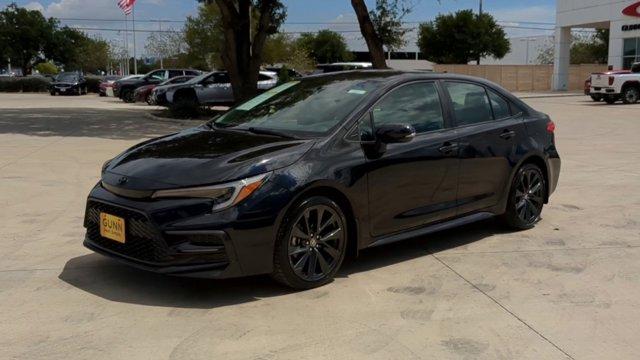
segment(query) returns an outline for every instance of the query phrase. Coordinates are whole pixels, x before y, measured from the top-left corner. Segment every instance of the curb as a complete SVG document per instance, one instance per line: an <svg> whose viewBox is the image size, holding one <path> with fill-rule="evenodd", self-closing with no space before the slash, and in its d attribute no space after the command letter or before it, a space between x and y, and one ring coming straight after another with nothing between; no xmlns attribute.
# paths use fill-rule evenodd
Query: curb
<svg viewBox="0 0 640 360"><path fill-rule="evenodd" d="M154 115L150 112L146 112L145 117L151 120L161 122L173 124L186 125L199 125L205 122L204 120L195 120L181 119L161 117Z"/></svg>

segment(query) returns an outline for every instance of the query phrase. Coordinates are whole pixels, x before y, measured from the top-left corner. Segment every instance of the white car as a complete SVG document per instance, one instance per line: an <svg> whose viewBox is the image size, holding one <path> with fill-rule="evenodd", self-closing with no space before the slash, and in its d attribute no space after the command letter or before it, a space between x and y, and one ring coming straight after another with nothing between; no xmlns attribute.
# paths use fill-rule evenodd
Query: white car
<svg viewBox="0 0 640 360"><path fill-rule="evenodd" d="M612 74L608 75L603 73L595 73L591 75L591 82L590 95L600 95L607 103L612 104L621 99L626 104L634 104L640 101L640 63L637 63L632 66L631 73L621 74Z"/></svg>
<svg viewBox="0 0 640 360"><path fill-rule="evenodd" d="M233 92L227 72L221 71L215 71L210 73L196 77L189 81L182 84L165 86L155 89L152 97L158 105L170 105L180 101L195 103L201 105L229 105L235 103ZM276 86L278 79L277 73L269 71L260 71L258 82L258 91L265 91Z"/></svg>

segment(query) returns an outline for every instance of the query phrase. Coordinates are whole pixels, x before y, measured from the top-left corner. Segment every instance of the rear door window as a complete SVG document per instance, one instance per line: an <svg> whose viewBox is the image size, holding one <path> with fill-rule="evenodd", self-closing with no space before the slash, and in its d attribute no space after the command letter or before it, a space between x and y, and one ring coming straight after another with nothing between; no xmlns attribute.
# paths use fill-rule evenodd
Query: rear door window
<svg viewBox="0 0 640 360"><path fill-rule="evenodd" d="M506 100L492 90L488 90L489 97L495 120L498 120L510 117L512 115L509 104Z"/></svg>
<svg viewBox="0 0 640 360"><path fill-rule="evenodd" d="M487 93L484 87L479 85L469 83L457 82L445 82L445 86L451 99L457 126L462 126L475 124L493 120L494 119L492 110Z"/></svg>

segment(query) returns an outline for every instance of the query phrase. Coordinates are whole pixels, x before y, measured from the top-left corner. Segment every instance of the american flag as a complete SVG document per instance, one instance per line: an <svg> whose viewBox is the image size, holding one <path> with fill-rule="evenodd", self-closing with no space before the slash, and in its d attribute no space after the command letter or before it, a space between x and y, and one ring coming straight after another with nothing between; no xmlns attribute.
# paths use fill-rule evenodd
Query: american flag
<svg viewBox="0 0 640 360"><path fill-rule="evenodd" d="M136 0L118 0L118 5L123 11L126 15L128 15L132 13L134 5Z"/></svg>

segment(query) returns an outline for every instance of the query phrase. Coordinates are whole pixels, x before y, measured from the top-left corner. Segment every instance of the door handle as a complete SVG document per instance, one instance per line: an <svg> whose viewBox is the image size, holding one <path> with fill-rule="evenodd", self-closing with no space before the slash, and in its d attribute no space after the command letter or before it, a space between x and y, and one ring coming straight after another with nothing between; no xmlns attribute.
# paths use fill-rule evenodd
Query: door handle
<svg viewBox="0 0 640 360"><path fill-rule="evenodd" d="M507 140L513 138L516 134L516 132L511 130L506 130L500 134L500 138Z"/></svg>
<svg viewBox="0 0 640 360"><path fill-rule="evenodd" d="M449 155L451 154L458 149L459 145L456 143L445 142L442 147L441 147L438 149L442 154Z"/></svg>

